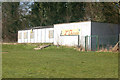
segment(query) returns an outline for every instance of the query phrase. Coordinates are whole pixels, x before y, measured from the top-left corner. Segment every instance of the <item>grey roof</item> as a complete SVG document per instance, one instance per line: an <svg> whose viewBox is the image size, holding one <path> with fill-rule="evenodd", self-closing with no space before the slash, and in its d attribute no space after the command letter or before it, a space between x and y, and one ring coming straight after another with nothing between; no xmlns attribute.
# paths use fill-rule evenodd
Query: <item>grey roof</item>
<svg viewBox="0 0 120 80"><path fill-rule="evenodd" d="M53 28L53 26L37 26L39 27L34 27L28 29L38 29L49 28Z"/></svg>
<svg viewBox="0 0 120 80"><path fill-rule="evenodd" d="M37 26L37 27L25 28L24 30L36 29L40 29L49 28L53 28L53 26ZM20 31L20 30L19 29L19 31Z"/></svg>

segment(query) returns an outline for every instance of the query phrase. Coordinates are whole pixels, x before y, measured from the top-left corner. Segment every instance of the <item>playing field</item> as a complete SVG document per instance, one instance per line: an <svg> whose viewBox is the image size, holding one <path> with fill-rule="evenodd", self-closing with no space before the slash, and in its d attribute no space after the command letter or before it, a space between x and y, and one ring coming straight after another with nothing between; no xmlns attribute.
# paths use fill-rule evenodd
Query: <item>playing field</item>
<svg viewBox="0 0 120 80"><path fill-rule="evenodd" d="M33 48L37 46L36 45L30 44L19 44L15 45L3 45L2 48L3 51L2 56L2 73L3 78L117 78L118 76L118 53L110 53L100 52L102 53L94 52L80 52L75 50L74 48L62 47L57 48L56 46L52 46L44 49L42 50L35 51Z"/></svg>

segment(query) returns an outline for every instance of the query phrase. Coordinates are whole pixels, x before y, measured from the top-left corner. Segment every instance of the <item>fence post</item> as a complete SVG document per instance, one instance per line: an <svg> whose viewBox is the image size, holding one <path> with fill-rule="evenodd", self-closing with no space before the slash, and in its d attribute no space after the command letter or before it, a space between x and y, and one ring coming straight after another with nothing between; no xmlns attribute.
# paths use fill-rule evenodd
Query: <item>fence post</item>
<svg viewBox="0 0 120 80"><path fill-rule="evenodd" d="M120 53L120 33L119 35L119 38L118 47Z"/></svg>
<svg viewBox="0 0 120 80"><path fill-rule="evenodd" d="M96 51L97 51L99 46L98 45L98 35L96 35Z"/></svg>
<svg viewBox="0 0 120 80"><path fill-rule="evenodd" d="M120 33L119 35L119 42L120 40Z"/></svg>
<svg viewBox="0 0 120 80"><path fill-rule="evenodd" d="M80 42L79 41L80 41L79 37L80 39L80 35L78 35L78 47L80 46Z"/></svg>
<svg viewBox="0 0 120 80"><path fill-rule="evenodd" d="M87 43L88 45L87 38L88 40L88 35L86 36L85 37L85 51L87 51L88 46Z"/></svg>
<svg viewBox="0 0 120 80"><path fill-rule="evenodd" d="M85 38L85 51L87 51L86 48L86 35Z"/></svg>

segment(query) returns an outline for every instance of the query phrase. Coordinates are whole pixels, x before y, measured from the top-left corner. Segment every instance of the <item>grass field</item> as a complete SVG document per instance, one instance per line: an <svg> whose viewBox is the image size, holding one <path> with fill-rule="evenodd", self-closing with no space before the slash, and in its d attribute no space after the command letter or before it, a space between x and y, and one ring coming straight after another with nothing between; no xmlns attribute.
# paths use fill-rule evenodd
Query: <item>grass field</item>
<svg viewBox="0 0 120 80"><path fill-rule="evenodd" d="M37 46L30 44L18 44L16 45L3 45L2 48L3 52L9 52L7 53L2 53L2 64L3 62L2 69L3 78L117 78L118 76L118 53L106 53L100 52L102 53L94 52L81 52L74 50L76 49L65 47L61 47L57 48L56 46L52 46L42 50L35 51L33 48Z"/></svg>

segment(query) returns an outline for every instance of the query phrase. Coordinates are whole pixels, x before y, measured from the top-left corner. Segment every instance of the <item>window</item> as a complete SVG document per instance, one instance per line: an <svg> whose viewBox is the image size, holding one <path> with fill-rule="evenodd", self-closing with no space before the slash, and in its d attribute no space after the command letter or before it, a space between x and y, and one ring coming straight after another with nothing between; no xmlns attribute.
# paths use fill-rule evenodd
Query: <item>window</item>
<svg viewBox="0 0 120 80"><path fill-rule="evenodd" d="M54 33L53 35L54 31L52 30L50 30L49 33L49 38L53 38L53 37Z"/></svg>
<svg viewBox="0 0 120 80"><path fill-rule="evenodd" d="M19 32L18 35L18 39L21 39L22 33Z"/></svg>
<svg viewBox="0 0 120 80"><path fill-rule="evenodd" d="M28 37L28 36L27 32L24 32L24 39L27 39Z"/></svg>
<svg viewBox="0 0 120 80"><path fill-rule="evenodd" d="M30 35L30 39L33 39L34 37L34 32L31 32Z"/></svg>

